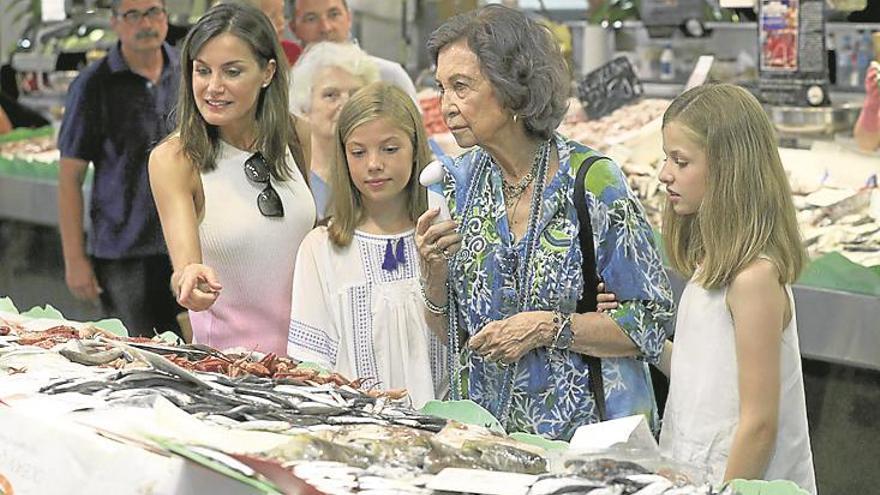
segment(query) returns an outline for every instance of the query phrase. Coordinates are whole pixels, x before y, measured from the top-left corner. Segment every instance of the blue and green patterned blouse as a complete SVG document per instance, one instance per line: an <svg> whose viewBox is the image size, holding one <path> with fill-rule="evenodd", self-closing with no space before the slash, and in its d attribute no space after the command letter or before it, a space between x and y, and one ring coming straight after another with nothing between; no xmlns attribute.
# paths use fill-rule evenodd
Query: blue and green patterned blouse
<svg viewBox="0 0 880 495"><path fill-rule="evenodd" d="M452 214L463 236L462 247L451 262L449 278L452 314L450 318L450 342L460 335L468 397L485 407L504 423L509 431L523 431L568 441L577 427L599 420L589 385L588 367L582 354L537 348L524 355L516 366L501 367L466 349L466 339L478 333L488 322L507 318L520 312L557 309L573 312L582 292L581 255L577 234L578 222L573 200L574 182L578 167L596 151L556 134L552 143L557 147L560 165L557 173L546 182L536 220L522 239L514 240L509 227L503 198L501 170L486 152L478 148L448 162L444 189ZM643 413L657 430L656 405L646 362L657 363L666 337L664 325L672 316L673 307L670 288L643 209L618 166L609 159L596 161L586 176L586 200L591 216L598 272L622 304L610 315L639 348L644 359L615 358L602 360L607 412L610 418ZM503 390L513 390L506 401ZM468 203L469 215L462 215Z"/></svg>

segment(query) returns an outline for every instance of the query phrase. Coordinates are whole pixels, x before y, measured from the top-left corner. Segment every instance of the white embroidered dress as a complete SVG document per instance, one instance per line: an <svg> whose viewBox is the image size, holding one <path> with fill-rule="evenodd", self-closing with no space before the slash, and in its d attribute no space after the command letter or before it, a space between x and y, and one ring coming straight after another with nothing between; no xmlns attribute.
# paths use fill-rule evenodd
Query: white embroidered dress
<svg viewBox="0 0 880 495"><path fill-rule="evenodd" d="M418 408L431 399L443 397L447 390L445 347L431 332L425 321L419 287L418 255L414 241L414 231L389 236L368 234L357 230L349 247L338 248L330 241L326 227L318 227L306 236L297 254L288 342L288 354L294 358L318 363L351 378L366 378L366 386L375 385L382 389L407 388L414 407ZM403 255L395 258L393 269L382 268L390 240L392 252Z"/></svg>

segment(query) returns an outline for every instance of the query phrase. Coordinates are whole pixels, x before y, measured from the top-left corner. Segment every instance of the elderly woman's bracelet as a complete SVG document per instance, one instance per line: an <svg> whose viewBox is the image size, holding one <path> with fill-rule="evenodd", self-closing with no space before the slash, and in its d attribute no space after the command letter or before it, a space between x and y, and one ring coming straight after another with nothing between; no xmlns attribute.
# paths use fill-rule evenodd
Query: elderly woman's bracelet
<svg viewBox="0 0 880 495"><path fill-rule="evenodd" d="M556 331L555 337L552 344L552 348L556 350L565 350L569 349L573 341L572 313L554 312L553 321Z"/></svg>
<svg viewBox="0 0 880 495"><path fill-rule="evenodd" d="M436 315L448 315L448 303L442 306L439 306L432 302L428 297L425 288L425 284L420 280L419 286L422 298L425 305L429 312Z"/></svg>

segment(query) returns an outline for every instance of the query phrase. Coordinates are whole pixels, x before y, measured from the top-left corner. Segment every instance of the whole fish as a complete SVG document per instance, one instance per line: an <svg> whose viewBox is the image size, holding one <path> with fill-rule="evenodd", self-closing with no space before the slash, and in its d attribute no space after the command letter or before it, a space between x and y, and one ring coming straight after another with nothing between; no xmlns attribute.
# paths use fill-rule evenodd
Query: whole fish
<svg viewBox="0 0 880 495"><path fill-rule="evenodd" d="M595 489L605 487L606 485L593 480L567 475L543 475L529 488L528 495L555 495L568 494L589 493Z"/></svg>

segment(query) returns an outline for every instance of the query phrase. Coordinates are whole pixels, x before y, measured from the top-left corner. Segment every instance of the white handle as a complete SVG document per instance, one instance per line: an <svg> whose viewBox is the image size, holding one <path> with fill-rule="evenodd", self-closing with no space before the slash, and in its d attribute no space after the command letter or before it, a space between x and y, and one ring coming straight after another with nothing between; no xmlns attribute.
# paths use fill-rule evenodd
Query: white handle
<svg viewBox="0 0 880 495"><path fill-rule="evenodd" d="M451 219L451 217L445 197L441 194L431 190L427 190L428 208L439 208L440 214L435 218L434 223L440 222Z"/></svg>

